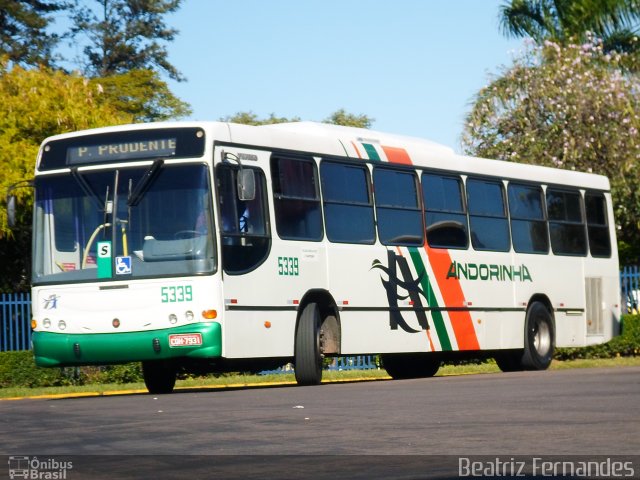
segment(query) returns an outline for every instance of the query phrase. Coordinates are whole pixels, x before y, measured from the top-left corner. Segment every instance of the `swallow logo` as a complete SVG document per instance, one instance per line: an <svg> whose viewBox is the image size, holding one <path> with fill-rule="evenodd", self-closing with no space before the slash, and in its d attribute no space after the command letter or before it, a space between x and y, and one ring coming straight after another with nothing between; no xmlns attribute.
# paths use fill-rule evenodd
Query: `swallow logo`
<svg viewBox="0 0 640 480"><path fill-rule="evenodd" d="M60 297L59 296L55 294L51 294L48 298L44 299L43 308L46 310L50 310L57 309L57 304L58 300Z"/></svg>
<svg viewBox="0 0 640 480"><path fill-rule="evenodd" d="M387 274L388 280L381 279L383 285L386 291L389 305L390 319L390 326L393 331L400 327L405 331L411 333L417 333L421 331L410 327L402 315L401 309L398 304L398 300L406 300L408 297L412 303L412 309L416 316L419 324L422 330L429 330L429 326L422 298L427 298L424 292L420 287L421 282L426 272L421 272L415 280L412 275L407 261L405 257L397 255L392 251L388 250L388 267L385 267L377 258L373 261L371 269L377 269L382 271ZM397 292L399 287L406 291L408 295L402 295ZM398 269L399 269L402 279L398 278Z"/></svg>

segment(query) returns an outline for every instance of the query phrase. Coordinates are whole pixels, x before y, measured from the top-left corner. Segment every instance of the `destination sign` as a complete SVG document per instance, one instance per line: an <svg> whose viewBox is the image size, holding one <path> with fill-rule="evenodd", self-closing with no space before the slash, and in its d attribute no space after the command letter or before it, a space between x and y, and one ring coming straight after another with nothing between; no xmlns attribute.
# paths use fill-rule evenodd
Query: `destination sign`
<svg viewBox="0 0 640 480"><path fill-rule="evenodd" d="M205 147L205 133L202 128L177 126L168 128L130 128L117 131L98 133L91 133L64 138L57 138L48 142L43 146L41 159L37 167L39 171L53 170L68 167L154 159L159 158L168 159L200 158L204 155Z"/></svg>
<svg viewBox="0 0 640 480"><path fill-rule="evenodd" d="M143 140L130 142L103 144L73 147L67 149L67 164L83 164L87 163L119 160L142 159L153 157L167 157L175 155L177 146L177 142L176 138L159 138L161 139Z"/></svg>

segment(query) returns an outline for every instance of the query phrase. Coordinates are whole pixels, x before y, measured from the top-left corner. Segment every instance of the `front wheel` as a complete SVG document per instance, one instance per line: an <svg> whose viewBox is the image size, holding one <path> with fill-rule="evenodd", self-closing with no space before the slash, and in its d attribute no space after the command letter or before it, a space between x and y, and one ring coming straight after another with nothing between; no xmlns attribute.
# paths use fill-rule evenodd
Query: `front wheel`
<svg viewBox="0 0 640 480"><path fill-rule="evenodd" d="M524 353L522 359L522 366L528 370L544 370L548 368L552 360L555 347L555 329L553 317L545 305L539 302L533 302L528 309L525 321L525 338Z"/></svg>
<svg viewBox="0 0 640 480"><path fill-rule="evenodd" d="M321 383L322 375L322 357L320 345L320 314L316 303L309 303L303 310L298 323L295 339L295 349L294 356L295 376L296 380L299 385L316 385Z"/></svg>
<svg viewBox="0 0 640 480"><path fill-rule="evenodd" d="M174 365L166 361L146 361L142 363L142 370L145 384L150 394L163 394L172 392L176 382L176 369Z"/></svg>

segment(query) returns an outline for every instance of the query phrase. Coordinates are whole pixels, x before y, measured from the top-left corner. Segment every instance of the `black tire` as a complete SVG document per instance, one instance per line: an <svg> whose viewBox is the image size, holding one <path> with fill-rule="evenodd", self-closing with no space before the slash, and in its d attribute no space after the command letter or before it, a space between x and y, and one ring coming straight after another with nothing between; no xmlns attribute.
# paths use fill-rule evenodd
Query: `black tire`
<svg viewBox="0 0 640 480"><path fill-rule="evenodd" d="M145 384L150 394L164 394L171 393L174 388L176 380L176 367L169 362L165 361L146 361L142 363L142 370Z"/></svg>
<svg viewBox="0 0 640 480"><path fill-rule="evenodd" d="M295 376L296 380L299 385L317 385L321 383L322 375L322 357L320 345L320 314L316 303L308 303L300 316L296 332L294 358Z"/></svg>
<svg viewBox="0 0 640 480"><path fill-rule="evenodd" d="M496 363L502 372L510 372L521 371L524 369L522 365L523 349L517 350L509 350L501 351L494 356Z"/></svg>
<svg viewBox="0 0 640 480"><path fill-rule="evenodd" d="M410 354L382 354L381 357L382 364L386 371L394 379L406 379L431 377L435 375L440 367L441 361L439 358L431 354L408 353Z"/></svg>
<svg viewBox="0 0 640 480"><path fill-rule="evenodd" d="M525 370L544 370L548 368L553 358L555 346L555 327L553 317L551 313L543 303L539 302L533 302L528 309L525 321L524 348L524 353L522 359L522 365Z"/></svg>

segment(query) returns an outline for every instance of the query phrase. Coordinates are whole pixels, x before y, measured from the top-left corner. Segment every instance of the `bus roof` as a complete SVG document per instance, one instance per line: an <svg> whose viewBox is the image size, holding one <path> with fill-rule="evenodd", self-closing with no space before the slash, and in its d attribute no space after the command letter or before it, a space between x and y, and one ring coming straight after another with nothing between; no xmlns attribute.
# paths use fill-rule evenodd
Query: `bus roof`
<svg viewBox="0 0 640 480"><path fill-rule="evenodd" d="M339 141L349 157L359 157L357 143L369 143L394 148L404 149L415 166L445 170L449 170L463 174L492 175L513 179L532 180L548 184L564 184L609 191L611 186L605 176L537 165L459 155L450 147L420 138L405 136L358 128L311 122L295 122L261 126L260 128L299 136L304 135L306 139L313 137L323 137L332 142ZM286 142L284 138L279 140Z"/></svg>
<svg viewBox="0 0 640 480"><path fill-rule="evenodd" d="M284 150L296 150L319 155L326 155L375 160L370 155L371 150L378 151L382 160L388 151L402 151L404 155L414 166L466 174L498 176L509 179L532 180L548 184L569 185L608 191L610 187L608 179L601 175L499 160L492 160L456 154L453 148L424 139L382 132L367 129L312 122L295 122L257 126L220 122L185 121L181 122L163 122L114 126L62 134L47 138L43 143L66 138L111 132L178 127L199 127L204 129L210 137L217 141ZM367 152L365 145L371 147Z"/></svg>

